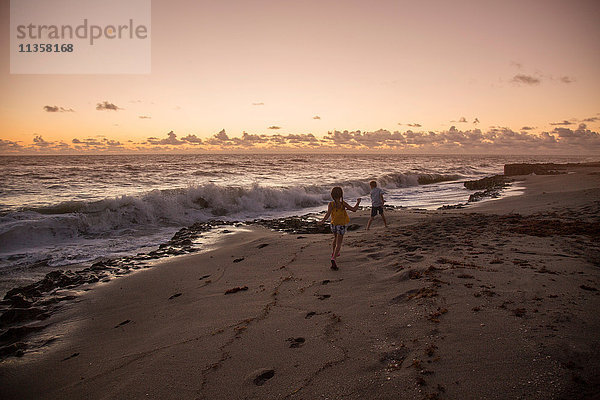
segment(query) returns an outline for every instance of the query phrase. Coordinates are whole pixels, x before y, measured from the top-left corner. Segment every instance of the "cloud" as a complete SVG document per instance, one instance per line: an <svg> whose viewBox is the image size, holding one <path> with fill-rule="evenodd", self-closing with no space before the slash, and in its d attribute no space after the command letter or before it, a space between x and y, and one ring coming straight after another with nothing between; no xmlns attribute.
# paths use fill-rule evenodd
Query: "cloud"
<svg viewBox="0 0 600 400"><path fill-rule="evenodd" d="M315 120L320 120L321 118L321 117L317 115L312 118Z"/></svg>
<svg viewBox="0 0 600 400"><path fill-rule="evenodd" d="M115 147L121 147L123 146L121 142L114 140L107 139L103 139L103 142L106 146L114 148Z"/></svg>
<svg viewBox="0 0 600 400"><path fill-rule="evenodd" d="M461 117L458 122L461 123L466 123L468 122L465 117Z"/></svg>
<svg viewBox="0 0 600 400"><path fill-rule="evenodd" d="M55 106L49 106L47 105L42 108L47 112L53 113L58 112L75 112L73 109L69 108L68 109L66 108Z"/></svg>
<svg viewBox="0 0 600 400"><path fill-rule="evenodd" d="M557 135L561 142L566 144L575 145L586 147L599 147L600 141L600 134L592 131L587 128L586 124L581 123L576 130L572 130L568 128L555 128L552 133Z"/></svg>
<svg viewBox="0 0 600 400"><path fill-rule="evenodd" d="M0 152L18 152L23 150L25 147L16 142L8 140L0 139Z"/></svg>
<svg viewBox="0 0 600 400"><path fill-rule="evenodd" d="M422 127L422 125L418 123L410 123L408 124L407 125L407 126L412 127Z"/></svg>
<svg viewBox="0 0 600 400"><path fill-rule="evenodd" d="M241 137L229 137L223 129L222 131L203 141L204 146L205 145L231 149L240 149L263 148L271 149L296 148L302 149L311 148L316 148L322 145L323 141L319 139L312 134L291 134L287 135L275 134L271 135L263 134L252 134L243 132Z"/></svg>
<svg viewBox="0 0 600 400"><path fill-rule="evenodd" d="M123 109L119 107L114 104L107 102L109 101L103 101L105 102L97 103L96 108L96 110L102 111L103 110L108 110L115 111Z"/></svg>
<svg viewBox="0 0 600 400"><path fill-rule="evenodd" d="M149 116L142 115L137 118L141 119L151 119L151 117Z"/></svg>
<svg viewBox="0 0 600 400"><path fill-rule="evenodd" d="M160 138L150 137L143 143L130 142L125 145L119 141L100 136L85 139L75 138L69 143L47 141L40 135L35 135L31 144L24 145L19 142L0 139L0 152L9 154L28 153L51 153L139 151L200 150L208 151L233 150L274 150L367 151L393 151L435 153L477 153L500 154L509 152L519 154L598 154L600 150L600 134L589 129L586 124L580 123L575 130L569 126L556 126L550 131L538 133L529 132L535 128L524 126L518 132L506 127L492 127L486 131L476 128L463 130L453 126L446 130L438 131L390 131L383 129L367 132L359 131L331 131L321 138L311 134L256 134L245 132L240 136L231 137L223 130L206 139L190 134L180 138L172 131Z"/></svg>
<svg viewBox="0 0 600 400"><path fill-rule="evenodd" d="M541 80L538 78L534 77L530 75L521 74L517 74L512 78L511 82L518 84L532 85L536 85L540 84Z"/></svg>
<svg viewBox="0 0 600 400"><path fill-rule="evenodd" d="M229 140L229 138L224 129L222 129L219 133L215 134L214 137L221 140Z"/></svg>
<svg viewBox="0 0 600 400"><path fill-rule="evenodd" d="M40 153L67 152L72 150L69 144L62 142L47 141L40 135L35 135L33 139L33 143L29 145L22 145L16 142L6 141L2 143L2 147L0 150L11 152Z"/></svg>
<svg viewBox="0 0 600 400"><path fill-rule="evenodd" d="M561 121L563 122L558 122L550 123L551 126L564 126L573 125L573 123L569 121L565 120Z"/></svg>
<svg viewBox="0 0 600 400"><path fill-rule="evenodd" d="M266 105L262 102L255 102L257 103L252 103L253 106L262 106Z"/></svg>
<svg viewBox="0 0 600 400"><path fill-rule="evenodd" d="M589 117L591 118L587 118L582 121L584 122L595 122L600 121L600 118L596 117Z"/></svg>
<svg viewBox="0 0 600 400"><path fill-rule="evenodd" d="M386 130L379 130L374 132L348 131L339 131L329 132L326 138L332 145L348 149L395 149L440 152L464 151L492 153L518 149L521 153L563 152L578 148L585 149L589 152L593 149L600 149L600 134L588 130L583 124L575 131L565 128L557 128L551 132L544 132L538 135L526 132L517 132L505 127L492 128L486 132L476 129L462 131L453 126L449 130L438 132L414 132L410 130L403 132L390 132Z"/></svg>
<svg viewBox="0 0 600 400"><path fill-rule="evenodd" d="M230 140L224 128L222 130L212 136L204 141L205 144L215 146L225 146L230 145Z"/></svg>
<svg viewBox="0 0 600 400"><path fill-rule="evenodd" d="M567 76L563 76L559 78L560 81L567 84L573 83L575 80L576 79Z"/></svg>
<svg viewBox="0 0 600 400"><path fill-rule="evenodd" d="M198 144L202 144L202 139L197 137L196 135L192 135L190 134L186 136L181 138L181 140L194 145Z"/></svg>
<svg viewBox="0 0 600 400"><path fill-rule="evenodd" d="M271 126L267 129L276 130L281 129L281 127L279 126L277 126L273 125L275 126Z"/></svg>
<svg viewBox="0 0 600 400"><path fill-rule="evenodd" d="M479 124L480 122L478 118L476 118L473 120L473 124Z"/></svg>
<svg viewBox="0 0 600 400"><path fill-rule="evenodd" d="M50 142L48 142L43 139L42 136L38 135L33 138L34 146L42 147L41 148L49 147L53 144Z"/></svg>
<svg viewBox="0 0 600 400"><path fill-rule="evenodd" d="M162 139L154 138L152 137L147 139L148 143L155 146L166 145L178 146L184 144L185 142L181 140L177 139L177 135L172 131L171 131L167 134L169 138Z"/></svg>
<svg viewBox="0 0 600 400"><path fill-rule="evenodd" d="M75 138L70 142L75 145L74 149L78 150L89 151L101 151L114 150L125 149L122 143L118 141L110 139L104 138L100 140L92 138L88 138L81 140Z"/></svg>

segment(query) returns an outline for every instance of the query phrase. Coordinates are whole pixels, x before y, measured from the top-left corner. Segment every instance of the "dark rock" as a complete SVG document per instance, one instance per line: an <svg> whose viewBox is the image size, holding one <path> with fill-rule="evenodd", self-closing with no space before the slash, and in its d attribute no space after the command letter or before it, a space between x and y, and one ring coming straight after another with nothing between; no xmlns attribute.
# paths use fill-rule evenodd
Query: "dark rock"
<svg viewBox="0 0 600 400"><path fill-rule="evenodd" d="M278 231L297 234L309 234L330 233L330 229L328 224L319 225L314 217L306 216L299 217L291 217L268 220L254 220L254 223Z"/></svg>
<svg viewBox="0 0 600 400"><path fill-rule="evenodd" d="M512 180L502 175L494 175L496 176L487 177L477 180L464 182L465 187L470 190L480 190L480 191L470 195L468 202L476 202L488 197L495 198L500 197L500 191L508 186Z"/></svg>
<svg viewBox="0 0 600 400"><path fill-rule="evenodd" d="M493 175L495 176L486 177L478 180L472 181L467 181L463 183L465 187L470 190L481 190L498 188L502 188L506 187L509 182L512 182L512 180L503 175Z"/></svg>
<svg viewBox="0 0 600 400"><path fill-rule="evenodd" d="M438 208L438 210L449 210L458 209L462 209L466 207L466 204L457 204L455 205L444 205Z"/></svg>
<svg viewBox="0 0 600 400"><path fill-rule="evenodd" d="M0 344L11 344L19 341L31 333L39 331L45 328L47 326L24 326L20 327L14 327L9 329L3 333L0 337Z"/></svg>
<svg viewBox="0 0 600 400"><path fill-rule="evenodd" d="M504 167L504 175L509 176L528 175L533 173L537 175L550 175L564 173L558 170L560 166L556 164L530 164L523 163L519 164L506 164Z"/></svg>
<svg viewBox="0 0 600 400"><path fill-rule="evenodd" d="M561 164L549 163L527 164L529 163L506 164L504 167L504 176L528 175L534 173L537 175L545 175L564 174L566 169L582 168L587 167L600 167L600 162L591 162L587 163L567 163Z"/></svg>
<svg viewBox="0 0 600 400"><path fill-rule="evenodd" d="M18 343L13 343L9 345L0 347L0 359L2 359L10 356L21 357L24 355L24 351L26 348L26 344L22 342L16 342Z"/></svg>
<svg viewBox="0 0 600 400"><path fill-rule="evenodd" d="M40 308L34 307L28 308L11 308L4 312L0 317L0 321L3 325L7 325L34 319L38 320L42 320L48 318L49 316L45 310Z"/></svg>
<svg viewBox="0 0 600 400"><path fill-rule="evenodd" d="M209 204L204 198L200 197L199 197L193 201L194 203L198 205L202 208L208 208Z"/></svg>
<svg viewBox="0 0 600 400"><path fill-rule="evenodd" d="M9 297L8 294L5 298L12 307L24 308L28 308L29 307L33 304L33 300L31 298L27 297L22 293L16 293Z"/></svg>
<svg viewBox="0 0 600 400"><path fill-rule="evenodd" d="M8 291L5 296L4 299L8 300L14 296L21 295L26 298L30 298L34 299L41 296L41 292L36 288L35 284L31 284L23 287L18 288L14 288Z"/></svg>

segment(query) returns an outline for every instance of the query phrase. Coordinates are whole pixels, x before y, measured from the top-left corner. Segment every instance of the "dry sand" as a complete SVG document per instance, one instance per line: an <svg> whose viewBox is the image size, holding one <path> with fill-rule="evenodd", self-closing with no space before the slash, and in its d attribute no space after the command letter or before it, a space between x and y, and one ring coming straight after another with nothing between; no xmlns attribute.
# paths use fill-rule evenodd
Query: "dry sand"
<svg viewBox="0 0 600 400"><path fill-rule="evenodd" d="M399 210L387 213L391 226L386 230L378 219L369 231L348 232L339 261L340 271L329 270L330 237L326 235L288 235L256 227L229 234L219 249L196 255L175 258L148 269L98 285L69 302L43 323L50 325L31 340L51 343L20 358L11 357L0 363L0 390L2 399L470 399L552 399L597 398L600 391L600 245L599 241L600 177L597 169L579 169L568 175L523 177L524 195L486 202L467 209L440 212ZM351 222L366 226L368 211L351 214Z"/></svg>

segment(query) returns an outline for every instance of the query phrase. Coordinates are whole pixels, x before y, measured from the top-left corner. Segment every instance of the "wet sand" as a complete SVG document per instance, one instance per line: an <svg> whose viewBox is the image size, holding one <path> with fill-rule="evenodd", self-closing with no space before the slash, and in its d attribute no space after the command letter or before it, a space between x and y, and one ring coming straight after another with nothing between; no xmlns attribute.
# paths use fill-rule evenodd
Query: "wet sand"
<svg viewBox="0 0 600 400"><path fill-rule="evenodd" d="M390 227L386 230L378 219L366 233L367 210L349 216L361 229L347 233L338 263L340 271L329 270L330 235L290 235L255 226L229 234L218 250L166 260L153 267L97 285L64 304L42 324L48 327L28 340L48 344L19 358L10 356L0 363L2 399L320 399L504 399L508 398L545 399L598 398L600 391L600 214L600 169L579 167L570 174L517 177L525 188L524 195L484 202L462 210L439 211L397 210L387 212Z"/></svg>

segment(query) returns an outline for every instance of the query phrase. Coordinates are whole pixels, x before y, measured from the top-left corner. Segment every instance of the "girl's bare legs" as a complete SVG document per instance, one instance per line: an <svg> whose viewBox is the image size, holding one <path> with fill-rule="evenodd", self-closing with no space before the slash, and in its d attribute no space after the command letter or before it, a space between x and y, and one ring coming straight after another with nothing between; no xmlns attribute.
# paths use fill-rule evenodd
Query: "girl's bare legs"
<svg viewBox="0 0 600 400"><path fill-rule="evenodd" d="M338 265L337 267L336 259L339 254L343 238L343 235L342 235L335 233L334 238L332 242L331 269L336 270L338 270Z"/></svg>
<svg viewBox="0 0 600 400"><path fill-rule="evenodd" d="M336 235L336 244L334 249L334 253L332 253L336 256L334 258L338 256L339 255L343 239L343 235L338 235L340 234Z"/></svg>
<svg viewBox="0 0 600 400"><path fill-rule="evenodd" d="M336 259L334 258L337 257L335 251L337 243L337 239L338 235L337 233L334 233L334 235L332 243L332 259Z"/></svg>

